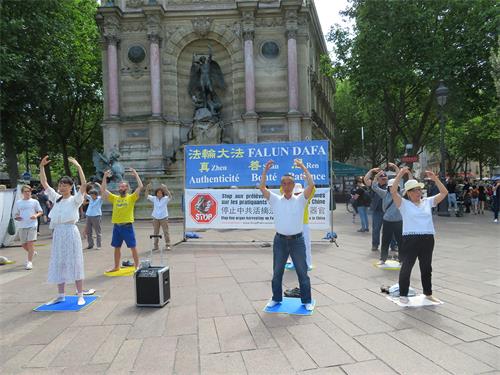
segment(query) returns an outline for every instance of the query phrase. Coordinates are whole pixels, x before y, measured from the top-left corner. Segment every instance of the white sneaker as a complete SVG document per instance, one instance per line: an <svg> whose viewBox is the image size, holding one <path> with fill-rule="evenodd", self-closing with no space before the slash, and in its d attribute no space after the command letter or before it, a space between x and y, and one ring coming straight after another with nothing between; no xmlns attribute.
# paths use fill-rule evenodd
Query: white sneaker
<svg viewBox="0 0 500 375"><path fill-rule="evenodd" d="M78 298L78 300L77 304L80 306L85 305L86 302L83 296L82 296Z"/></svg>
<svg viewBox="0 0 500 375"><path fill-rule="evenodd" d="M409 298L404 296L400 296L399 299L399 301L403 304L408 304L409 302Z"/></svg>
<svg viewBox="0 0 500 375"><path fill-rule="evenodd" d="M46 303L46 305L51 305L56 304L62 302L66 301L65 300L65 297L56 297L56 298Z"/></svg>
<svg viewBox="0 0 500 375"><path fill-rule="evenodd" d="M38 252L36 251L35 250L33 255L36 256L38 255Z"/></svg>
<svg viewBox="0 0 500 375"><path fill-rule="evenodd" d="M101 250L101 247L99 246L96 247L97 250Z"/></svg>
<svg viewBox="0 0 500 375"><path fill-rule="evenodd" d="M25 269L27 270L31 270L33 269L33 265L32 262L28 261L26 261L25 264Z"/></svg>
<svg viewBox="0 0 500 375"><path fill-rule="evenodd" d="M282 302L273 301L275 300L270 299L268 303L266 304L266 308L271 308L281 303Z"/></svg>
<svg viewBox="0 0 500 375"><path fill-rule="evenodd" d="M380 260L380 261L377 262L377 265L382 266L380 265L385 265L385 261Z"/></svg>
<svg viewBox="0 0 500 375"><path fill-rule="evenodd" d="M494 222L497 223L498 223L498 219L494 219Z"/></svg>
<svg viewBox="0 0 500 375"><path fill-rule="evenodd" d="M312 303L304 304L305 309L308 311L313 311L315 307L315 303L313 301Z"/></svg>

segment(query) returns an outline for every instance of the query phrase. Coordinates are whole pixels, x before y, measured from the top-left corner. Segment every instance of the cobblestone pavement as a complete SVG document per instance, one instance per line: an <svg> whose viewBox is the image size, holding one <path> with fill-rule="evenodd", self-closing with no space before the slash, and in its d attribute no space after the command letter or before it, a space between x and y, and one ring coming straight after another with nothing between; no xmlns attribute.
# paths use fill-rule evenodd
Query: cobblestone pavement
<svg viewBox="0 0 500 375"><path fill-rule="evenodd" d="M322 239L326 231L313 231L313 270L310 275L317 306L313 316L305 317L263 313L262 309L271 292L272 249L261 245L272 240L273 232L268 230L208 230L200 233L202 238L179 243L167 255L171 271L172 299L164 308L136 308L132 277L105 277L102 272L112 265L109 218L104 223L103 250L85 250L86 288L95 288L100 299L81 312L37 313L31 309L55 296L56 288L46 282L50 245L48 227L43 225L32 272L23 269L24 253L20 247L0 248L0 254L16 260L16 264L0 267L0 373L40 373L237 374L472 374L500 372L500 226L492 223L491 215L442 218L436 218L437 236L433 265L433 283L436 296L445 302L440 306L412 309L400 307L386 299L379 289L381 284L393 284L397 279L397 271L379 270L372 265L379 253L371 251L371 234L357 233L359 223L353 224L349 215L340 207L334 214L335 231L339 234L339 248ZM142 258L149 248L150 221L135 223ZM182 223L171 223L171 234L176 243L182 239ZM284 278L285 287L296 287L296 275L288 270ZM421 291L419 271L416 265L412 277L412 285ZM124 257L130 255L128 249L123 250ZM67 292L72 294L74 286L70 285Z"/></svg>

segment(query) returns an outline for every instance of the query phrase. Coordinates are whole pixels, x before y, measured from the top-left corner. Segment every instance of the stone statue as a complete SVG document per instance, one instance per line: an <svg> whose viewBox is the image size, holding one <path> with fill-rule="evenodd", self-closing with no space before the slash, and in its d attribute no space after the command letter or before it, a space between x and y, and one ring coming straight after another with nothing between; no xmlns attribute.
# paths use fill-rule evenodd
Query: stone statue
<svg viewBox="0 0 500 375"><path fill-rule="evenodd" d="M216 89L225 90L225 85L224 78L220 67L218 63L212 59L212 51L210 46L208 46L208 56L202 56L198 58L193 54L188 91L194 107L193 122L193 126L189 133L191 143L205 143L219 143L221 138L222 129L221 116L222 104L216 92Z"/></svg>
<svg viewBox="0 0 500 375"><path fill-rule="evenodd" d="M112 149L108 157L102 154L95 150L93 152L93 161L96 172L95 176L92 178L97 181L102 181L103 175L105 170L111 170L112 174L110 181L113 182L122 182L125 170L122 164L117 161L121 155L116 149Z"/></svg>

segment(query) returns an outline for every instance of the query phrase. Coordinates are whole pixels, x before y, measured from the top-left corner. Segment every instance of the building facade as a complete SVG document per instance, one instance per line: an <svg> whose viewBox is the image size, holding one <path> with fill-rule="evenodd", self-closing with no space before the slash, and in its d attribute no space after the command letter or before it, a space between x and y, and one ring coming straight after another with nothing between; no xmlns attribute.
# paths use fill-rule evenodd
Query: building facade
<svg viewBox="0 0 500 375"><path fill-rule="evenodd" d="M250 143L315 139L333 139L333 99L335 88L333 81L320 73L320 55L328 54L313 0L103 0L96 17L102 35L104 96L104 118L102 123L104 136L104 151L119 150L124 165L133 165L141 172L164 174L181 147L189 141L189 133L193 125L193 103L188 91L188 87L193 56L206 54L209 47L224 76L225 90L217 94L222 102L221 121L223 128L223 141L230 143Z"/></svg>

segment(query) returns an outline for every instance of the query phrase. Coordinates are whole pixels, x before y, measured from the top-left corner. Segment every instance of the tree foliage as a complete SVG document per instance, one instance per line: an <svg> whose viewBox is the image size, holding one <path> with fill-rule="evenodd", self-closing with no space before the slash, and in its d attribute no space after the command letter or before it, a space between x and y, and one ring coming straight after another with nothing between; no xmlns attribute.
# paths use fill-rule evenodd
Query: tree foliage
<svg viewBox="0 0 500 375"><path fill-rule="evenodd" d="M387 150L382 151L391 160L400 155L402 144L412 144L414 151L419 152L427 145L431 145L438 131L438 120L435 93L439 80L443 78L450 91L446 112L451 124L465 124L475 118L489 113L496 103L495 89L492 78L492 55L498 54L496 30L499 20L498 3L493 0L479 0L472 2L457 0L370 1L366 0L353 0L344 15L353 19L355 23L353 32L334 25L327 38L335 45L335 58L332 63L331 71L335 78L340 81L348 79L358 103L369 118L371 123L382 126L387 138ZM337 121L343 121L339 112Z"/></svg>
<svg viewBox="0 0 500 375"><path fill-rule="evenodd" d="M5 0L0 3L1 24L0 71L1 94L0 105L2 124L1 133L4 153L12 185L19 175L18 154L26 151L31 162L48 153L63 162L64 172L71 176L71 171L67 162L67 156L76 155L88 171L91 164L91 146L96 147L103 141L99 124L102 111L101 62L98 30L94 20L97 3L93 0L60 1L56 0L28 1Z"/></svg>

